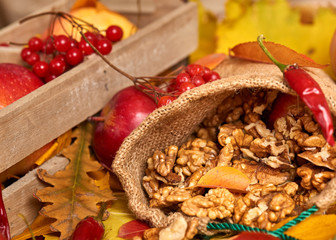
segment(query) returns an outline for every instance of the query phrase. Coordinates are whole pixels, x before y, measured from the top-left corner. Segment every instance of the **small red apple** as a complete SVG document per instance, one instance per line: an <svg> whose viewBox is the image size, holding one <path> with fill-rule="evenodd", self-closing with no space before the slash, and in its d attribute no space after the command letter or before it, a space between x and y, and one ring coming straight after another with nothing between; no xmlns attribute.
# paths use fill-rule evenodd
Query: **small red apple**
<svg viewBox="0 0 336 240"><path fill-rule="evenodd" d="M101 115L103 121L97 122L94 132L93 139L93 148L97 157L103 166L110 170L111 165L116 153L123 141L152 111L157 108L157 106L153 99L133 86L123 89L114 95L114 96L102 110Z"/></svg>
<svg viewBox="0 0 336 240"><path fill-rule="evenodd" d="M279 93L277 98L273 104L272 109L267 119L267 124L268 128L272 129L274 128L274 124L277 119L286 115L287 115L289 107L296 104L300 101L297 96L292 95L283 93Z"/></svg>
<svg viewBox="0 0 336 240"><path fill-rule="evenodd" d="M44 84L43 81L25 67L16 64L8 63L0 63L0 109L1 109L10 104L29 93L36 89Z"/></svg>

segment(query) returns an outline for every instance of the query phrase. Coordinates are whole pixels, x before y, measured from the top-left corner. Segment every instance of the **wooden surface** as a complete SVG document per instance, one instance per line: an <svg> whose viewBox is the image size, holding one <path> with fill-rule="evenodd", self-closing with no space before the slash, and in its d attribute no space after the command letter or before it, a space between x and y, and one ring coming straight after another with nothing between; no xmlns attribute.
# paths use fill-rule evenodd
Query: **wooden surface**
<svg viewBox="0 0 336 240"><path fill-rule="evenodd" d="M99 111L111 98L119 90L133 83L112 69L97 55L92 55L81 64L54 80L8 106L0 111L0 172L10 167L41 146L65 132ZM175 1L175 5L171 4L165 9L163 4L154 15L142 21L149 23L139 30L136 34L114 46L111 54L107 56L111 62L128 73L137 76L153 76L165 70L186 57L197 47L198 32L197 27L197 6L193 3L183 4L179 1ZM18 212L22 213L31 221L35 217L40 206L33 197L34 192L42 185L38 184L34 173L30 173L4 190L4 198L12 228L12 235L20 233L25 227L24 221L17 216ZM11 57L18 57L14 50Z"/></svg>

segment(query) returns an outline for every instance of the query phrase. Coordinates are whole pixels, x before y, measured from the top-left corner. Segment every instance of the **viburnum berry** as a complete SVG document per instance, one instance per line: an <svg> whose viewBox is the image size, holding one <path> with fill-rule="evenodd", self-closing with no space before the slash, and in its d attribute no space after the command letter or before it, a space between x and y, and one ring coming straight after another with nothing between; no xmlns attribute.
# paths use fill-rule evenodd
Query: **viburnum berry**
<svg viewBox="0 0 336 240"><path fill-rule="evenodd" d="M112 49L112 44L108 39L104 38L102 39L100 39L97 43L97 49L102 55L106 55L110 53Z"/></svg>
<svg viewBox="0 0 336 240"><path fill-rule="evenodd" d="M43 78L47 76L49 73L48 63L44 61L39 61L34 64L32 69L35 74L39 77Z"/></svg>
<svg viewBox="0 0 336 240"><path fill-rule="evenodd" d="M70 48L74 47L78 47L79 43L76 39L72 39L71 37L70 42Z"/></svg>
<svg viewBox="0 0 336 240"><path fill-rule="evenodd" d="M40 57L38 53L34 52L32 52L25 60L25 62L31 66L32 66L41 59L40 58Z"/></svg>
<svg viewBox="0 0 336 240"><path fill-rule="evenodd" d="M23 48L21 51L21 56L22 60L23 60L25 61L33 52L31 49L27 48Z"/></svg>
<svg viewBox="0 0 336 240"><path fill-rule="evenodd" d="M49 66L49 70L52 75L58 76L62 74L65 70L66 69L66 65L64 61L59 57L60 58L55 58L50 61Z"/></svg>
<svg viewBox="0 0 336 240"><path fill-rule="evenodd" d="M29 49L30 49L35 52L42 50L43 44L43 42L41 38L37 37L32 37L28 42Z"/></svg>
<svg viewBox="0 0 336 240"><path fill-rule="evenodd" d="M206 82L210 82L220 79L220 75L216 72L214 71L210 71L210 73L205 74L203 77L203 78L205 81Z"/></svg>
<svg viewBox="0 0 336 240"><path fill-rule="evenodd" d="M123 36L123 32L122 28L116 25L113 25L109 26L106 30L106 38L112 42L116 42L121 40Z"/></svg>
<svg viewBox="0 0 336 240"><path fill-rule="evenodd" d="M174 101L176 98L172 96L162 96L161 98L160 96L158 103L158 107L160 107L168 104Z"/></svg>
<svg viewBox="0 0 336 240"><path fill-rule="evenodd" d="M187 66L185 70L186 70L186 72L191 76L189 77L197 76L195 75L203 76L204 72L204 67L202 65L196 64L191 64Z"/></svg>
<svg viewBox="0 0 336 240"><path fill-rule="evenodd" d="M70 49L71 45L71 41L70 41L69 37L68 37L64 35L58 35L54 37L54 45L56 50L60 52L66 52Z"/></svg>
<svg viewBox="0 0 336 240"><path fill-rule="evenodd" d="M189 74L185 72L181 72L183 73L179 73L176 78L175 81L175 82L177 86L178 89L179 87L182 83L188 82L191 82L191 78Z"/></svg>
<svg viewBox="0 0 336 240"><path fill-rule="evenodd" d="M56 75L48 74L44 79L45 82L47 83L55 79L56 78L58 77Z"/></svg>
<svg viewBox="0 0 336 240"><path fill-rule="evenodd" d="M91 54L95 51L93 49L88 42L84 41L86 40L82 38L80 41L78 47L79 45L79 48L86 56Z"/></svg>
<svg viewBox="0 0 336 240"><path fill-rule="evenodd" d="M196 87L201 85L205 84L205 81L201 76L197 75L195 76L193 76L191 80L191 84L192 82Z"/></svg>
<svg viewBox="0 0 336 240"><path fill-rule="evenodd" d="M84 57L82 51L78 48L75 47L68 50L65 56L65 59L68 64L72 66L75 66L82 62Z"/></svg>
<svg viewBox="0 0 336 240"><path fill-rule="evenodd" d="M84 34L87 39L90 43L96 47L98 41L98 37L97 35L93 33L88 31L89 32L85 32ZM82 36L82 39L84 39L84 42L85 40Z"/></svg>
<svg viewBox="0 0 336 240"><path fill-rule="evenodd" d="M52 54L55 48L54 49L53 40L51 37L48 37L43 43L42 49L41 51L46 54Z"/></svg>
<svg viewBox="0 0 336 240"><path fill-rule="evenodd" d="M185 82L181 84L178 89L180 93L181 92L182 93L187 91L193 88L195 88L195 85L193 83L189 82Z"/></svg>

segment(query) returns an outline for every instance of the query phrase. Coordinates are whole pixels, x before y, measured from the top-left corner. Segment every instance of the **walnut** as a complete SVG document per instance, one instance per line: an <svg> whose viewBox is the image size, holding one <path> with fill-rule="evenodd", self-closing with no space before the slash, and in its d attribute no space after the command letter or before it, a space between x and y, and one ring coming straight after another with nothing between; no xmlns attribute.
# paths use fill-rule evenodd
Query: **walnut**
<svg viewBox="0 0 336 240"><path fill-rule="evenodd" d="M160 151L156 150L153 155L154 165L154 167L159 174L164 177L168 175L168 173L170 173L174 165L176 158L178 150L178 147L173 145L171 146L170 146L165 150L165 154Z"/></svg>
<svg viewBox="0 0 336 240"><path fill-rule="evenodd" d="M233 211L234 205L235 200L233 194L226 189L222 188L215 189L211 189L205 196L198 195L183 202L181 208L182 212L183 212L187 215L191 216L204 217L208 217L211 219L222 219L226 217L231 217Z"/></svg>
<svg viewBox="0 0 336 240"><path fill-rule="evenodd" d="M278 169L274 169L262 163L257 163L256 161L244 159L243 158L238 160L234 160L233 163L232 167L233 167L239 170L248 176L251 181L251 184L255 184L258 183L262 185L270 184L279 185L293 180L295 176L295 172L290 169L287 171L284 170L280 171Z"/></svg>
<svg viewBox="0 0 336 240"><path fill-rule="evenodd" d="M323 168L315 166L311 163L308 163L303 165L297 169L297 174L302 178L301 185L304 188L308 190L316 189L319 192L323 190L330 179L331 179L335 176L335 172L333 171L327 171Z"/></svg>
<svg viewBox="0 0 336 240"><path fill-rule="evenodd" d="M159 239L162 240L182 240L185 236L188 226L188 225L184 217L183 216L179 216L167 227L162 229L159 233Z"/></svg>
<svg viewBox="0 0 336 240"><path fill-rule="evenodd" d="M186 231L185 236L182 240L189 240L194 239L195 235L198 233L198 229L197 229L199 225L199 222L197 218L194 218L188 222L188 226Z"/></svg>
<svg viewBox="0 0 336 240"><path fill-rule="evenodd" d="M312 150L308 150L298 154L298 157L302 158L306 160L307 160L315 165L319 166L326 167L332 170L336 170L336 146L332 147L328 144L326 144L321 148L313 148Z"/></svg>
<svg viewBox="0 0 336 240"><path fill-rule="evenodd" d="M289 152L289 148L285 141L279 141L274 137L269 135L265 138L255 138L251 143L249 150L257 157L263 162L267 165L273 168L288 168L288 167L292 168L295 167L291 164L291 160Z"/></svg>
<svg viewBox="0 0 336 240"><path fill-rule="evenodd" d="M150 207L154 207L161 208L169 207L175 204L186 201L192 197L192 191L187 189L174 187L170 186L160 188L157 192L155 192L150 200Z"/></svg>
<svg viewBox="0 0 336 240"><path fill-rule="evenodd" d="M154 193L159 190L159 181L153 177L151 176L144 176L143 179L143 186L147 193L150 198L152 198Z"/></svg>
<svg viewBox="0 0 336 240"><path fill-rule="evenodd" d="M236 202L234 209L234 214L233 218L234 222L247 225L253 227L265 228L269 230L274 224L291 215L293 212L295 205L295 201L288 193L292 195L295 194L297 187L295 187L295 183L292 183L288 186L289 183L281 187L277 187L271 184L264 186L258 185L251 186L250 191L244 196L239 198Z"/></svg>
<svg viewBox="0 0 336 240"><path fill-rule="evenodd" d="M211 141L215 142L217 139L217 131L215 127L210 127L206 128L205 127L198 129L198 130L196 134L197 137L203 139L210 141Z"/></svg>
<svg viewBox="0 0 336 240"><path fill-rule="evenodd" d="M177 165L174 167L174 171L177 172L182 171L184 175L189 176L194 172L201 167L214 167L216 164L216 158L219 151L215 143L211 141L208 141L204 139L196 138L197 139L190 140L181 146L180 150L178 152L178 157L176 161Z"/></svg>
<svg viewBox="0 0 336 240"><path fill-rule="evenodd" d="M144 231L144 240L159 240L159 234L162 229L163 228L150 228Z"/></svg>
<svg viewBox="0 0 336 240"><path fill-rule="evenodd" d="M310 198L315 197L319 192L315 189L311 189L313 190L306 190L306 191L299 194L296 194L294 197L295 202L297 206L302 207L306 205Z"/></svg>
<svg viewBox="0 0 336 240"><path fill-rule="evenodd" d="M207 168L203 167L200 168L194 172L191 176L187 178L184 184L184 187L192 187L196 185L197 185L197 184L202 176L208 171Z"/></svg>

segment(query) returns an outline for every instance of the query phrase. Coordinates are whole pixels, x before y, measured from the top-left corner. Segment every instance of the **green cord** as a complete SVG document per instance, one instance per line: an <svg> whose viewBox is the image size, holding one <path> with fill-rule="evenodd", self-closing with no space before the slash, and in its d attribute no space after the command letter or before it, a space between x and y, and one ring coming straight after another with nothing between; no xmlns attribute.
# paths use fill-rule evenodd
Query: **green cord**
<svg viewBox="0 0 336 240"><path fill-rule="evenodd" d="M251 227L240 224L224 223L213 223L209 222L207 226L207 229L212 230L222 230L227 229L240 232L244 231L253 232L260 232L269 234L279 238L283 240L297 240L296 238L289 236L283 233L293 226L302 221L318 210L318 209L314 204L314 206L307 210L301 213L299 216L292 220L287 223L280 228L274 231L269 231L264 229L256 228Z"/></svg>

